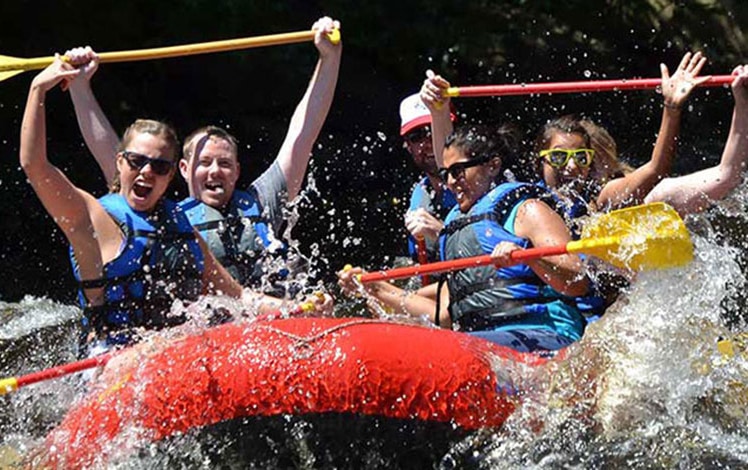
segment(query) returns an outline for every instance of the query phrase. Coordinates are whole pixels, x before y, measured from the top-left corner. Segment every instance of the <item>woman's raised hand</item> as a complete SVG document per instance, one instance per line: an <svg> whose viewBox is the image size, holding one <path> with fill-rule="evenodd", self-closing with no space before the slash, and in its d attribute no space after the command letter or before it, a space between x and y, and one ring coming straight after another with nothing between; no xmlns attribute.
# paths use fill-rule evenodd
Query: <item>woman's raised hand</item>
<svg viewBox="0 0 748 470"><path fill-rule="evenodd" d="M703 66L708 59L699 52L692 54L688 52L683 57L675 73L671 77L666 64L660 64L662 80L662 92L666 108L671 109L680 109L687 99L693 89L711 78L711 76L700 77L698 76Z"/></svg>
<svg viewBox="0 0 748 470"><path fill-rule="evenodd" d="M32 82L32 88L40 88L45 93L64 80L71 80L81 73L81 70L64 61L59 54L55 54L54 61L37 75Z"/></svg>
<svg viewBox="0 0 748 470"><path fill-rule="evenodd" d="M731 85L732 90L736 106L740 106L743 110L748 103L748 64L736 66L732 73L735 77Z"/></svg>
<svg viewBox="0 0 748 470"><path fill-rule="evenodd" d="M313 24L312 29L315 33L314 43L318 50L321 57L328 57L335 54L340 55L342 47L342 43L334 44L330 41L329 34L335 29L340 30L340 22L329 17L322 17Z"/></svg>

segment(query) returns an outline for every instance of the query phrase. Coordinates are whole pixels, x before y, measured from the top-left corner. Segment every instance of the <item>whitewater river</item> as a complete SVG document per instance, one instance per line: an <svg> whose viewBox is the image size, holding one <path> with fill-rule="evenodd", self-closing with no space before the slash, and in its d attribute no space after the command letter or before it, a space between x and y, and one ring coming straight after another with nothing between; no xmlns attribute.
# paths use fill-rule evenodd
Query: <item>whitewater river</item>
<svg viewBox="0 0 748 470"><path fill-rule="evenodd" d="M526 391L522 404L503 428L473 433L442 450L430 464L437 468L748 468L748 356L722 354L717 348L718 338L736 338L737 334L748 329L744 320L744 259L748 251L744 235L748 220L745 189L706 214L686 219L695 245L695 261L684 268L642 273L602 320L590 326L583 340L571 348L565 359L536 370L512 370L513 378ZM0 376L19 375L76 359L78 309L45 299L29 297L18 303L0 303ZM69 377L26 387L0 399L0 468L28 459L47 431L55 425L82 392L77 380ZM110 468L215 468L222 452L188 436L164 446L154 447ZM329 465L307 450L312 426L296 420L286 420L286 436L272 444L293 454L294 467L311 468ZM392 467L394 462L373 452L371 447L350 446L337 452L368 453L365 462L372 467ZM281 463L268 456L257 462L240 462L227 455L224 468L272 467ZM333 448L334 433L326 435ZM339 429L341 441L348 429Z"/></svg>

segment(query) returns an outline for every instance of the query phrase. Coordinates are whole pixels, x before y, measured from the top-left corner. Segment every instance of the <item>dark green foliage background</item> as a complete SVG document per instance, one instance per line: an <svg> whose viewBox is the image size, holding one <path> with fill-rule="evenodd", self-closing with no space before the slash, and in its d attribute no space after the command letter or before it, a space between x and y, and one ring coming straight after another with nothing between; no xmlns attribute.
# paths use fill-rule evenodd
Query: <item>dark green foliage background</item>
<svg viewBox="0 0 748 470"><path fill-rule="evenodd" d="M325 13L342 21L344 54L337 94L310 168L319 188L302 206L302 216L293 233L308 254L312 243L319 244L319 273L326 280L346 262L373 267L391 262L390 256L404 252L403 201L417 175L398 139L398 100L419 88L428 67L441 72L456 85L489 84L615 78L658 77L660 61L674 70L685 50L704 50L710 60L704 73L728 74L734 65L747 61L744 25L748 19L748 4L736 1L603 0L533 1L495 1L413 0L407 1L193 0L131 1L15 0L0 4L0 54L19 57L47 56L77 45L90 45L100 52L137 49L303 30ZM94 80L94 89L118 132L138 116L164 119L174 124L182 136L198 126L212 123L228 127L242 141L243 184L247 184L272 161L284 137L290 115L306 87L317 55L312 44L295 45L136 63L102 65ZM25 98L33 71L0 83L0 192L4 202L0 207L0 300L13 301L28 293L67 301L73 300L65 240L42 208L18 167L18 137ZM637 165L648 159L659 123L661 98L653 91L541 97L516 97L458 100L460 116L467 121L515 120L532 136L545 119L566 112L585 113L602 122L617 139L622 157ZM732 99L728 89L695 91L684 119L677 173L699 168L717 162L731 117ZM48 99L49 155L79 186L101 195L105 184L82 142L68 96L55 90ZM174 185L174 197L186 195L182 182ZM361 241L344 246L343 239Z"/></svg>

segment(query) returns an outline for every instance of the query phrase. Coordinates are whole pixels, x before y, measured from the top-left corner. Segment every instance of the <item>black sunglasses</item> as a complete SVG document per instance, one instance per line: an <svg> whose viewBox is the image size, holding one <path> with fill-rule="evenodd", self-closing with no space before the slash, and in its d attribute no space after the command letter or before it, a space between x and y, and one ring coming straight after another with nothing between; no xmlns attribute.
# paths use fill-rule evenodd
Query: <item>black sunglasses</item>
<svg viewBox="0 0 748 470"><path fill-rule="evenodd" d="M477 158L463 162L456 163L447 168L443 168L439 170L439 177L446 182L449 174L456 180L464 177L465 171L466 169L484 164L490 161L494 157L486 156L482 156Z"/></svg>
<svg viewBox="0 0 748 470"><path fill-rule="evenodd" d="M132 170L140 171L146 166L150 164L152 171L157 175L163 176L168 174L174 166L175 162L166 159L154 158L136 152L128 151L119 152L125 159Z"/></svg>
<svg viewBox="0 0 748 470"><path fill-rule="evenodd" d="M411 131L404 135L404 140L410 143L418 143L423 141L431 137L431 131L429 126L424 126L415 129Z"/></svg>

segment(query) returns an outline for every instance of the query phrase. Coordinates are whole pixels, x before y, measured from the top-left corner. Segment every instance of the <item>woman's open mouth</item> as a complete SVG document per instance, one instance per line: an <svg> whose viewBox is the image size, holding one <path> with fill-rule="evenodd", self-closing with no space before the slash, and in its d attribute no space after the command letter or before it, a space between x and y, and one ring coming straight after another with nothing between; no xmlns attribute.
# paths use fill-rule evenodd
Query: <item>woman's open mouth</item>
<svg viewBox="0 0 748 470"><path fill-rule="evenodd" d="M152 186L143 182L135 182L133 185L132 190L136 197L143 199L147 198L150 193L152 192L153 188Z"/></svg>

